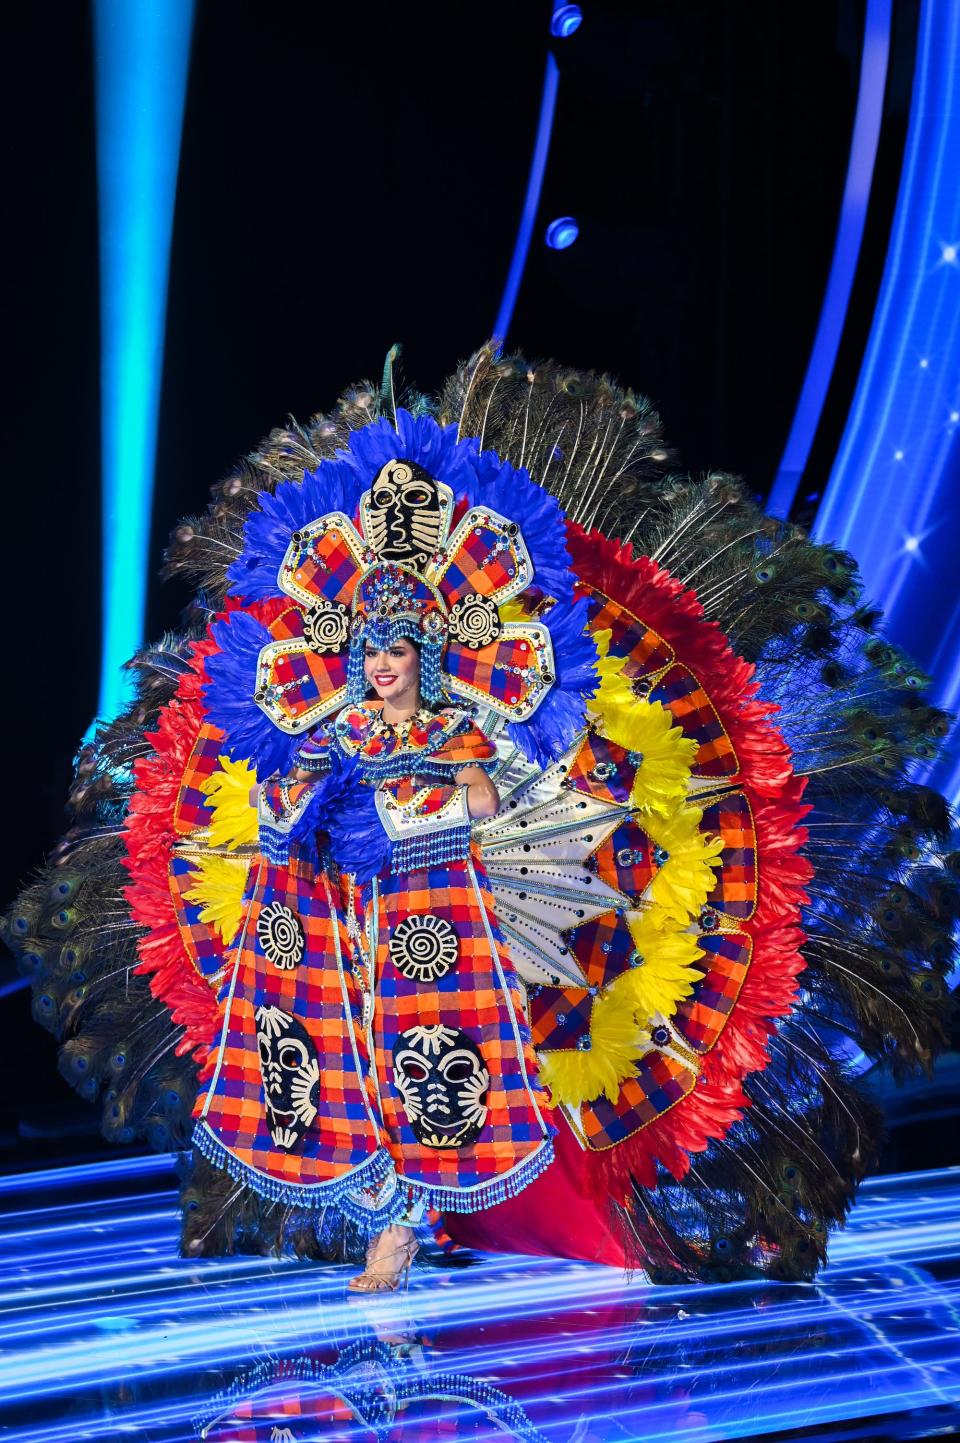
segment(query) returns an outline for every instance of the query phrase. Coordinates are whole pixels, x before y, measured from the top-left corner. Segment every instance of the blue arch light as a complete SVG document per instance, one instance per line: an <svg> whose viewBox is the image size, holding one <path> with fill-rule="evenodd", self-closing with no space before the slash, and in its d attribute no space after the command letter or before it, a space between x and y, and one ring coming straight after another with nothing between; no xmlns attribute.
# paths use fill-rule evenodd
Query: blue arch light
<svg viewBox="0 0 960 1443"><path fill-rule="evenodd" d="M869 593L885 608L889 635L935 675L936 699L951 709L960 704L960 590L956 561L956 538L960 512L960 197L955 160L960 151L960 7L952 0L922 0L912 104L900 186L880 294L856 392L815 529L818 537L850 548L861 565ZM931 776L953 801L960 800L960 764L943 763Z"/></svg>
<svg viewBox="0 0 960 1443"><path fill-rule="evenodd" d="M579 227L574 217L566 216L555 219L547 225L545 237L546 243L550 248L560 250L568 248L575 242L579 234Z"/></svg>
<svg viewBox="0 0 960 1443"><path fill-rule="evenodd" d="M856 271L864 229L881 126L884 93L889 56L892 0L867 0L857 102L840 217L831 267L815 339L789 436L767 504L770 513L781 518L788 515L809 456L835 363Z"/></svg>
<svg viewBox="0 0 960 1443"><path fill-rule="evenodd" d="M194 5L194 0L94 0L94 24L98 186L100 231L102 478L102 644L99 716L113 717L126 700L129 685L121 667L142 641L147 584L149 538L163 351L170 246Z"/></svg>
<svg viewBox="0 0 960 1443"><path fill-rule="evenodd" d="M532 236L549 150L559 79L559 70L553 55L548 53L536 137L522 213L502 299L492 334L503 344L511 322Z"/></svg>

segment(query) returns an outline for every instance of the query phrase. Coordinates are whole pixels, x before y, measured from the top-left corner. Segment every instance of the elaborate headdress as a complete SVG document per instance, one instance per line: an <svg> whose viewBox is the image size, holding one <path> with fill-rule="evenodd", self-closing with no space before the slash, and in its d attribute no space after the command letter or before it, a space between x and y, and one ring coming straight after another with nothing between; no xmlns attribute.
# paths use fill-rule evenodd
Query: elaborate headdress
<svg viewBox="0 0 960 1443"><path fill-rule="evenodd" d="M480 705L523 731L543 708L543 726L532 725L523 745L530 755L556 756L584 719L583 695L592 687L595 648L584 630L583 604L575 602L563 518L557 504L523 472L432 421L399 411L396 428L380 421L354 434L347 452L321 464L300 483L283 483L248 520L243 554L230 572L235 590L248 600L282 593L292 601L263 629L250 690L264 718L292 738L366 692L363 664L365 645L387 648L402 636L417 641L421 650L421 693L432 704L447 698ZM220 627L230 690L236 695L236 666L249 664L252 636L227 621ZM264 748L250 745L249 724L239 744L255 755ZM217 667L211 668L211 687L218 689Z"/></svg>

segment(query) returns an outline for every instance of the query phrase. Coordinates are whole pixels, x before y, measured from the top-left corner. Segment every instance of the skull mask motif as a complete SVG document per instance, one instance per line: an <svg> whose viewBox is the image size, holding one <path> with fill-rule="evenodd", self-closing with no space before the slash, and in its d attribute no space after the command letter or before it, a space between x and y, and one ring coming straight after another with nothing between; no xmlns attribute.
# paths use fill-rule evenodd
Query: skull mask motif
<svg viewBox="0 0 960 1443"><path fill-rule="evenodd" d="M273 1142L277 1146L288 1150L300 1142L317 1114L319 1067L314 1043L306 1029L296 1018L276 1007L258 1007L256 1012L257 1038L265 1108Z"/></svg>
<svg viewBox="0 0 960 1443"><path fill-rule="evenodd" d="M437 482L420 466L410 461L399 459L386 463L379 472L364 503L365 528L369 541L381 559L396 561L421 568L438 548L442 528L443 510Z"/></svg>
<svg viewBox="0 0 960 1443"><path fill-rule="evenodd" d="M394 1080L411 1126L419 1142L433 1148L462 1147L474 1142L482 1130L488 1115L486 1101L490 1078L479 1049L465 1032L438 1024L430 1026L416 1025L400 1034L393 1047Z"/></svg>

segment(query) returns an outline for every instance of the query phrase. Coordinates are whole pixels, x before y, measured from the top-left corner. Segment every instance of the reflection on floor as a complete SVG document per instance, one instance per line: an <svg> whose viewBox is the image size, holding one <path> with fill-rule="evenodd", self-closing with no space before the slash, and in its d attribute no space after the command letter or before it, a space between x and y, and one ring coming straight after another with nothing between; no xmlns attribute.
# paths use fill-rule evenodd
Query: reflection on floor
<svg viewBox="0 0 960 1443"><path fill-rule="evenodd" d="M190 1262L176 1256L177 1215L167 1159L136 1160L0 1180L6 1215L0 1233L0 1432L17 1443L130 1438L152 1440L429 1440L513 1438L557 1443L612 1443L790 1436L874 1440L952 1434L960 1428L960 1169L875 1179L865 1187L847 1230L833 1240L831 1265L815 1285L740 1284L659 1290L605 1268L541 1259L490 1256L415 1268L408 1292L372 1298L346 1295L347 1268L257 1259Z"/></svg>

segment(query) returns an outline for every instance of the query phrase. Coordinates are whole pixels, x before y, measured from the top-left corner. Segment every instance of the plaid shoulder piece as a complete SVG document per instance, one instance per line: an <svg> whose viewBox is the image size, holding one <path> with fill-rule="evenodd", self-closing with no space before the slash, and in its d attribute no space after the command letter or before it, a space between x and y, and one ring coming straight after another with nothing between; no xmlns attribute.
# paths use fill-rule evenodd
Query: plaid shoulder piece
<svg viewBox="0 0 960 1443"><path fill-rule="evenodd" d="M333 738L328 726L322 724L309 734L296 754L293 764L295 768L317 772L326 771L330 765L330 755L333 744Z"/></svg>
<svg viewBox="0 0 960 1443"><path fill-rule="evenodd" d="M486 735L467 718L461 715L460 729L445 739L437 750L432 753L431 760L436 763L458 766L489 761L496 756L496 748Z"/></svg>

